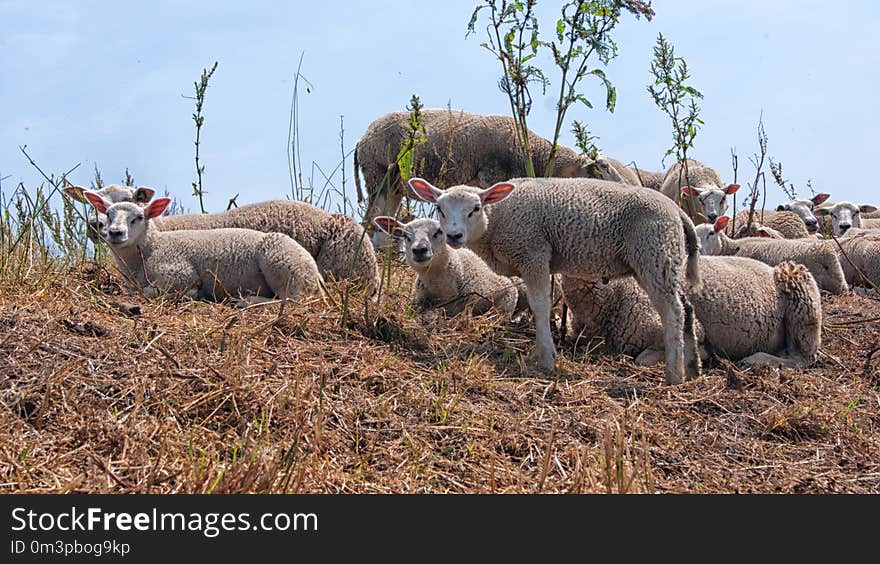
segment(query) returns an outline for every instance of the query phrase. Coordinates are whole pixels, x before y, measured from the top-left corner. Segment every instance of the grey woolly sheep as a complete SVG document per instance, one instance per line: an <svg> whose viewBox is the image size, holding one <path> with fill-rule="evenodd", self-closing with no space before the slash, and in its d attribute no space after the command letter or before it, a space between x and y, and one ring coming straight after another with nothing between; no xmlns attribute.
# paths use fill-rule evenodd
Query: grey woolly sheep
<svg viewBox="0 0 880 564"><path fill-rule="evenodd" d="M730 239L725 232L729 218L721 217L713 224L704 224L697 226L696 233L700 240L701 253L705 255L718 255L747 257L774 266L786 261L791 261L803 264L814 277L820 288L834 294L843 294L848 290L841 266L834 251L826 242L813 239L799 240L761 238Z"/></svg>
<svg viewBox="0 0 880 564"><path fill-rule="evenodd" d="M784 211L762 210L756 209L753 218L753 225L756 221L765 227L773 229L782 235L785 239L802 239L810 237L804 222L794 211ZM738 213L735 217L735 224L737 231L748 223L749 210L745 210ZM733 236L733 222L731 222L726 229L727 236Z"/></svg>
<svg viewBox="0 0 880 564"><path fill-rule="evenodd" d="M634 186L642 186L642 182L637 171L630 167L625 165L621 161L605 155L601 155L596 160L596 164L603 172L602 179L614 181Z"/></svg>
<svg viewBox="0 0 880 564"><path fill-rule="evenodd" d="M836 203L831 206L818 208L814 211L817 215L831 218L832 227L832 231L835 236L839 237L845 234L850 228L865 229L880 228L880 219L862 219L861 213L873 213L877 211L876 207L872 205L866 204L857 205L846 201Z"/></svg>
<svg viewBox="0 0 880 564"><path fill-rule="evenodd" d="M97 190L93 191L107 201L113 203L128 201L143 205L151 200L155 192L152 188L140 187L135 187L112 184ZM86 220L88 238L95 244L107 237L107 220L106 215L96 211L94 207L90 206ZM83 193L89 189L78 186L70 186L64 189L65 193L75 200L88 203Z"/></svg>
<svg viewBox="0 0 880 564"><path fill-rule="evenodd" d="M880 230L866 230L855 228L850 228L845 235L837 239L836 243L832 242L828 244L834 244L846 280L850 285L880 288Z"/></svg>
<svg viewBox="0 0 880 564"><path fill-rule="evenodd" d="M662 186L666 176L666 171L657 172L649 171L634 167L633 169L637 176L641 186L657 191L661 191Z"/></svg>
<svg viewBox="0 0 880 564"><path fill-rule="evenodd" d="M313 257L291 238L281 233L267 233L246 229L224 229L160 232L151 223L164 212L170 202L169 198L159 198L142 207L130 202L110 203L97 194L87 190L85 196L98 212L105 214L108 220L107 239L118 267L132 278L148 297L155 297L159 291L180 291L194 299L219 299L241 295L250 300L273 297L296 298L304 291L319 292L322 281Z"/></svg>
<svg viewBox="0 0 880 564"><path fill-rule="evenodd" d="M517 139L514 120L509 116L473 114L449 109L427 109L422 111L423 133L413 152L413 173L429 179L441 187L466 184L486 188L497 182L525 175L526 171L522 150ZM393 112L380 117L371 123L357 144L355 152L355 178L359 202L367 205L364 224L370 227L373 216L381 215L395 215L406 191L397 162L399 152L409 140L411 118L409 112ZM593 177L603 173L594 168L592 160L566 147L558 146L553 175L559 177ZM530 131L529 140L535 171L542 175L546 167L551 149L551 142ZM387 243L387 236L381 232L374 232L373 244L380 247ZM359 167L363 174L366 196L362 193L358 171Z"/></svg>
<svg viewBox="0 0 880 564"><path fill-rule="evenodd" d="M819 229L819 222L813 212L819 206L831 196L823 193L815 195L812 199L795 199L777 206L776 211L780 212L785 211L789 211L795 213L804 223L808 234L813 235L817 233Z"/></svg>
<svg viewBox="0 0 880 564"><path fill-rule="evenodd" d="M469 247L498 274L523 278L536 325L536 345L533 356L542 370L552 370L556 353L550 329L551 274L558 273L582 279L609 279L632 274L647 291L663 322L666 357L666 381L671 384L696 377L699 373L692 309L686 299L685 283L699 284L698 244L692 223L674 203L652 190L637 187L621 190L619 184L600 180L578 179L529 179L519 178L484 189L462 186L441 190L422 179L410 179L409 184L419 198L435 204L448 242L453 247Z"/></svg>
<svg viewBox="0 0 880 564"><path fill-rule="evenodd" d="M390 235L403 237L405 241L406 261L418 275L414 282L412 303L420 312L442 309L448 317L456 315L473 303L473 313L479 315L493 308L509 319L514 314L518 303L519 294L515 280L495 274L484 261L468 249L452 249L446 243L446 237L438 221L433 219L418 219L404 224L391 217L379 216L373 220L377 227Z"/></svg>
<svg viewBox="0 0 880 564"><path fill-rule="evenodd" d="M688 295L698 319L697 334L703 346L715 353L747 365L782 366L790 367L807 365L814 360L821 342L821 305L819 291L813 278L803 266L787 262L771 267L752 259L737 257L700 257L701 286L689 288ZM601 337L608 352L637 355L636 364L652 364L663 349L662 329L659 318L646 294L630 276L603 283L563 278L565 299L571 313L569 327L574 337L589 338Z"/></svg>
<svg viewBox="0 0 880 564"><path fill-rule="evenodd" d="M660 191L674 201L681 202L681 206L690 216L692 208L695 213L694 221L701 223L706 220L713 222L719 217L726 213L727 205L726 197L740 189L738 184L725 185L716 171L712 168L697 161L687 159L687 177L684 176L684 162L676 162L666 173Z"/></svg>

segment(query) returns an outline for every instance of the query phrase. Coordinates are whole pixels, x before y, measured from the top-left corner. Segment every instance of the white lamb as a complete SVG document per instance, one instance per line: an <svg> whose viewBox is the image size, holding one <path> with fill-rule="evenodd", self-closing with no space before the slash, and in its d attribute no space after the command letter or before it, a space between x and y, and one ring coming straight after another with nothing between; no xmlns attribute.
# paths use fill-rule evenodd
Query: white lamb
<svg viewBox="0 0 880 564"><path fill-rule="evenodd" d="M821 289L837 294L845 293L848 289L841 266L834 251L826 242L813 239L795 240L788 239L756 238L752 237L734 240L728 237L724 231L730 219L726 216L718 219L714 224L704 224L697 226L696 232L700 240L701 253L705 255L720 255L748 257L762 262L772 267L788 260L802 264L810 271Z"/></svg>
<svg viewBox="0 0 880 564"><path fill-rule="evenodd" d="M442 191L421 178L413 178L408 183L419 198L435 204L448 242L454 248L468 246L498 274L523 278L536 325L536 346L533 355L541 370L552 370L556 353L550 328L551 274L557 273L585 279L610 279L632 274L646 290L661 316L665 335L666 382L676 383L699 375L699 363L693 324L693 313L685 294L685 283L699 284L698 245L692 223L672 201L652 190L638 187L623 189L616 183L602 180L549 178L545 179L522 178L496 184L487 190L458 185Z"/></svg>
<svg viewBox="0 0 880 564"><path fill-rule="evenodd" d="M86 191L84 195L97 211L108 216L107 240L114 252L114 258L120 270L132 277L148 297L154 297L161 291L179 291L194 299L218 299L241 296L253 301L268 297L296 298L304 291L319 292L322 280L312 256L291 238L281 233L266 233L245 229L225 229L160 232L150 222L162 214L171 201L167 198L156 199L143 208L131 202L110 203L94 192Z"/></svg>
<svg viewBox="0 0 880 564"><path fill-rule="evenodd" d="M390 235L405 239L406 261L418 275L414 282L412 304L422 313L441 308L448 317L459 314L469 305L473 304L473 313L479 315L494 308L508 318L514 314L519 300L519 281L495 274L484 261L468 249L452 249L446 243L446 238L439 222L433 219L417 219L405 224L391 217L380 216L373 219L375 226Z"/></svg>
<svg viewBox="0 0 880 564"><path fill-rule="evenodd" d="M111 203L117 203L126 201L144 205L151 200L155 192L152 188L140 187L135 187L111 184L93 192L99 195L105 200ZM88 238L96 244L107 237L107 215L96 211L94 207L89 207L90 212L86 218ZM65 193L75 200L87 203L84 193L89 189L78 186L70 186L64 189Z"/></svg>
<svg viewBox="0 0 880 564"><path fill-rule="evenodd" d="M843 236L850 228L863 229L869 229L880 228L880 219L862 219L861 213L871 213L876 212L878 208L872 205L866 204L857 205L850 202L842 201L828 207L822 207L815 210L815 214L826 217L831 217L832 227L833 234L838 237Z"/></svg>
<svg viewBox="0 0 880 564"><path fill-rule="evenodd" d="M804 222L807 232L811 235L815 235L819 229L819 222L814 213L818 206L824 203L831 195L823 193L815 195L812 199L795 199L777 206L776 211L780 212L785 211L789 211L795 213Z"/></svg>

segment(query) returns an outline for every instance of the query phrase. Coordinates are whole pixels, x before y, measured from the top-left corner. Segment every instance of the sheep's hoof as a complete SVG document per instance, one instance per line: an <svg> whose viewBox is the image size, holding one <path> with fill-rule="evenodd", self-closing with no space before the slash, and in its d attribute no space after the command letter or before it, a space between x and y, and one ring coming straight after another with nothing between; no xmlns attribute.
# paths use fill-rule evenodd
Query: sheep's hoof
<svg viewBox="0 0 880 564"><path fill-rule="evenodd" d="M646 349L634 359L634 364L641 366L653 366L659 364L664 358L665 352L661 350L650 349Z"/></svg>
<svg viewBox="0 0 880 564"><path fill-rule="evenodd" d="M746 367L751 368L767 367L770 368L780 368L788 366L789 364L786 359L766 353L760 352L752 355L741 360L740 364Z"/></svg>
<svg viewBox="0 0 880 564"><path fill-rule="evenodd" d="M548 373L554 372L555 364L555 351L548 354L543 352L538 348L534 348L526 360L531 364L535 365L541 372Z"/></svg>

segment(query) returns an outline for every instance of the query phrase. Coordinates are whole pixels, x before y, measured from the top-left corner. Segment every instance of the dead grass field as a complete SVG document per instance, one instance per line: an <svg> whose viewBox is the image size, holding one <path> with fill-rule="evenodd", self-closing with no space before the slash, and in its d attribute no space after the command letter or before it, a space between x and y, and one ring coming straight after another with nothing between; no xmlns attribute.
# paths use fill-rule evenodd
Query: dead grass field
<svg viewBox="0 0 880 564"><path fill-rule="evenodd" d="M312 299L303 303L240 309L221 304L151 301L124 292L117 277L105 268L89 264L28 285L0 286L0 492L320 492L324 493L457 492L880 492L880 301L861 296L826 297L824 342L819 362L808 370L741 370L723 361L709 366L700 380L675 387L663 386L663 370L638 367L627 360L566 349L560 356L558 380L549 380L523 371L521 361L534 336L530 320L511 325L490 317L443 320L424 326L405 311L410 275L401 265L393 268L390 290L379 307L355 298L345 325L340 305Z"/></svg>

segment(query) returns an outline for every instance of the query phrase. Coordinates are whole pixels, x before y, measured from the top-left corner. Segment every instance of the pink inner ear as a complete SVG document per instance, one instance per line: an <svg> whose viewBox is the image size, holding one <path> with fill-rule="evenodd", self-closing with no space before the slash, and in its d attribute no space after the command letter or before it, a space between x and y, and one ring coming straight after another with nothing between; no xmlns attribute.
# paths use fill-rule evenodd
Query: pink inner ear
<svg viewBox="0 0 880 564"><path fill-rule="evenodd" d="M514 184L506 183L499 183L494 185L485 192L483 194L481 198L484 204L491 204L499 202L508 196L515 188Z"/></svg>
<svg viewBox="0 0 880 564"><path fill-rule="evenodd" d="M682 193L688 195L695 196L699 196L699 192L696 188L689 186L685 186L683 187L682 188Z"/></svg>
<svg viewBox="0 0 880 564"><path fill-rule="evenodd" d="M385 216L381 216L374 218L373 223L383 231L389 234L394 234L395 229L400 229L400 225L398 221L391 217Z"/></svg>
<svg viewBox="0 0 880 564"><path fill-rule="evenodd" d="M870 205L863 205L861 206L860 207L860 211L864 213L871 213L876 212L878 208L876 206Z"/></svg>
<svg viewBox="0 0 880 564"><path fill-rule="evenodd" d="M135 192L135 201L139 203L145 203L151 200L155 193L153 189L142 187L138 187Z"/></svg>
<svg viewBox="0 0 880 564"><path fill-rule="evenodd" d="M717 219L713 227L713 228L716 233L723 231L726 227L730 219L726 216L722 216Z"/></svg>
<svg viewBox="0 0 880 564"><path fill-rule="evenodd" d="M725 192L725 193L729 195L734 193L741 188L739 184L731 184L726 187Z"/></svg>
<svg viewBox="0 0 880 564"><path fill-rule="evenodd" d="M68 195L77 200L85 202L86 200L84 194L85 189L81 187L77 186L71 186L64 189L64 192Z"/></svg>
<svg viewBox="0 0 880 564"><path fill-rule="evenodd" d="M819 205L823 203L829 198L830 198L830 194L822 193L813 197L811 201L812 201L814 205Z"/></svg>
<svg viewBox="0 0 880 564"><path fill-rule="evenodd" d="M437 199L436 188L426 181L420 178L411 178L409 181L409 185L419 198L427 202L436 203Z"/></svg>
<svg viewBox="0 0 880 564"><path fill-rule="evenodd" d="M146 209L146 214L149 219L153 219L162 215L169 204L170 204L171 200L170 198L160 198L153 201Z"/></svg>
<svg viewBox="0 0 880 564"><path fill-rule="evenodd" d="M756 232L763 238L772 238L769 232L765 229L760 229Z"/></svg>
<svg viewBox="0 0 880 564"><path fill-rule="evenodd" d="M83 194L86 198L98 212L102 213L106 213L108 207L106 203L101 196L90 191L84 191Z"/></svg>

